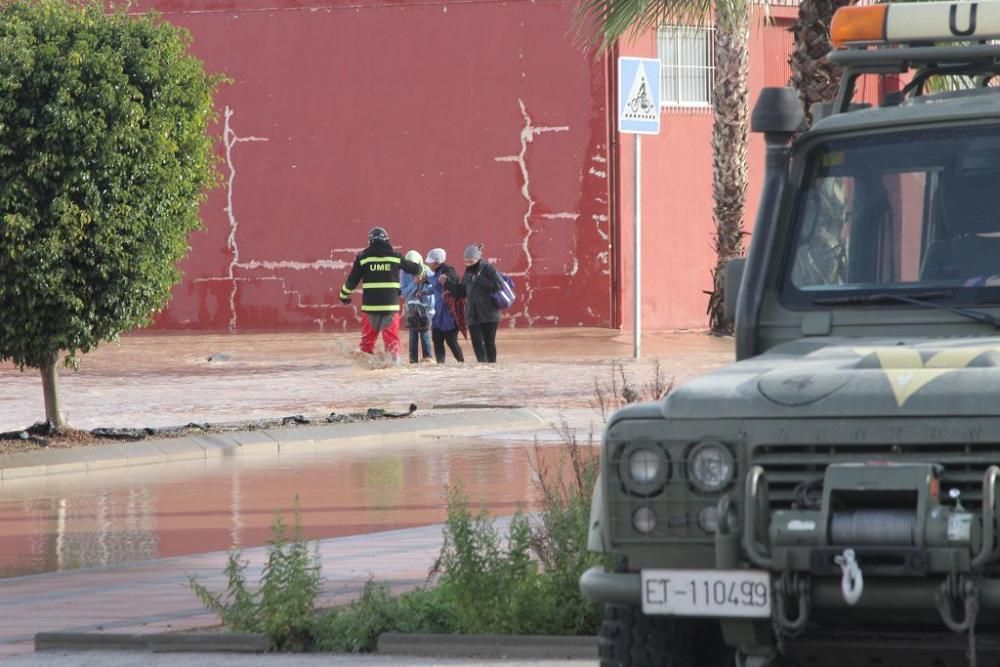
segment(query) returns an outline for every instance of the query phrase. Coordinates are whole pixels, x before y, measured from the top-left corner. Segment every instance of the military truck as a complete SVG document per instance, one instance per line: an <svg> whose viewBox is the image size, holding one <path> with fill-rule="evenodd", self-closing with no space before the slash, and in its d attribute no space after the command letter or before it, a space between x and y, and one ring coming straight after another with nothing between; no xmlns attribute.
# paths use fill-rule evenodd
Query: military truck
<svg viewBox="0 0 1000 667"><path fill-rule="evenodd" d="M838 97L804 130L800 103L791 89L764 89L753 111L750 126L766 140L766 175L748 258L731 263L726 278L728 306L735 317L736 364L685 384L660 402L630 405L610 417L601 440L601 471L592 506L590 549L607 554L614 567L589 569L580 580L584 595L606 606L599 639L602 666L907 665L1000 664L1000 554L997 519L1000 438L1000 86L1000 2L922 3L846 7L835 14L831 60L844 68ZM870 106L853 102L863 87L872 92L891 74L899 89Z"/></svg>

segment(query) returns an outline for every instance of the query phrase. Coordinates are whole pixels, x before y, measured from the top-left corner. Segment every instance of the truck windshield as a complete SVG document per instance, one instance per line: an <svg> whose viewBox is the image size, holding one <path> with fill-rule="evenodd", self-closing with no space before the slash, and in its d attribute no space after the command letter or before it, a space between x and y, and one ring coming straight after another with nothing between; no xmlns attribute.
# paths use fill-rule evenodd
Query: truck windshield
<svg viewBox="0 0 1000 667"><path fill-rule="evenodd" d="M818 302L837 303L830 297L946 290L944 301L967 303L1000 303L1000 126L978 126L974 128L923 130L840 139L816 146L807 156L806 175L795 209L793 241L786 266L784 297L792 305L806 305Z"/></svg>

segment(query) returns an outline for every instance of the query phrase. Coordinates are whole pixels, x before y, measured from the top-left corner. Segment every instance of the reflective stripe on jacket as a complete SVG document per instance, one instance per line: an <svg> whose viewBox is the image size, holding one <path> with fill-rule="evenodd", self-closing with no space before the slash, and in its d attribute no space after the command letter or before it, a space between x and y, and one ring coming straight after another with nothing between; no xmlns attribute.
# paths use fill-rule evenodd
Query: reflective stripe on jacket
<svg viewBox="0 0 1000 667"><path fill-rule="evenodd" d="M402 257L385 241L376 241L356 256L352 269L340 292L340 298L345 299L349 298L356 287L361 283L363 292L361 309L365 312L399 312L400 280L400 269L412 275L419 274L421 266Z"/></svg>

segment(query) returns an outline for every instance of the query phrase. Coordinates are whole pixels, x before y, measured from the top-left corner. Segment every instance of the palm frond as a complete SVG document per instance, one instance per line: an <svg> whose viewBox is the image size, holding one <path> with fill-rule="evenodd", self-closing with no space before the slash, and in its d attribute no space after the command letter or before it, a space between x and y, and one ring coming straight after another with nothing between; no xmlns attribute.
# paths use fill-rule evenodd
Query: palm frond
<svg viewBox="0 0 1000 667"><path fill-rule="evenodd" d="M716 4L711 0L581 0L575 12L574 32L579 40L589 46L597 46L600 51L608 50L619 38L634 39L640 35L661 25L682 25L701 26L711 23L715 7L718 3L720 20L727 21L733 14L730 10L735 6L745 8L750 0L720 0Z"/></svg>

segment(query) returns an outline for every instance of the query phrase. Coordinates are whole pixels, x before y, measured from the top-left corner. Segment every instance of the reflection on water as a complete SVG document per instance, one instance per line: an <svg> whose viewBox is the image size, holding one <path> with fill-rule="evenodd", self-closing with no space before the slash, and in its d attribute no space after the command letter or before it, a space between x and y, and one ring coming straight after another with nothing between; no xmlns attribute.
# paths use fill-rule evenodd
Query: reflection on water
<svg viewBox="0 0 1000 667"><path fill-rule="evenodd" d="M98 566L265 544L277 509L289 511L298 495L306 538L325 538L424 525L445 520L445 486L460 479L473 504L483 504L496 514L511 514L520 503L530 505L535 497L531 461L532 446L522 443L494 443L477 440L427 440L410 445L342 446L321 450L146 466L10 482L0 485L0 577ZM558 462L559 448L555 446L539 450L549 463Z"/></svg>

